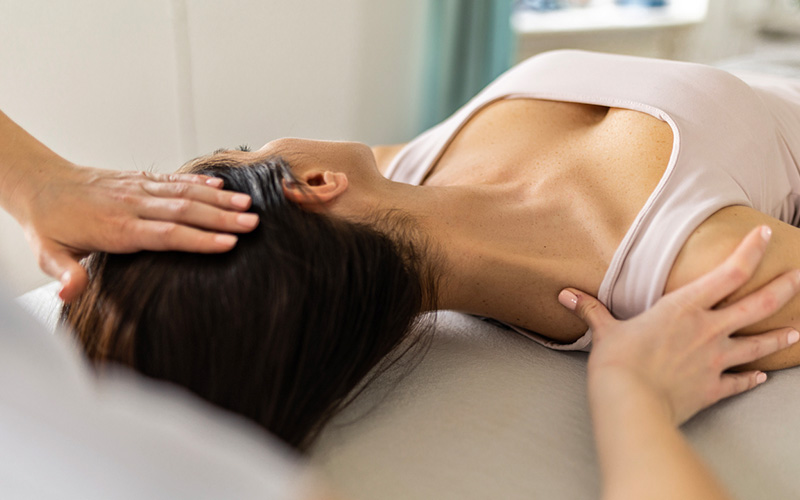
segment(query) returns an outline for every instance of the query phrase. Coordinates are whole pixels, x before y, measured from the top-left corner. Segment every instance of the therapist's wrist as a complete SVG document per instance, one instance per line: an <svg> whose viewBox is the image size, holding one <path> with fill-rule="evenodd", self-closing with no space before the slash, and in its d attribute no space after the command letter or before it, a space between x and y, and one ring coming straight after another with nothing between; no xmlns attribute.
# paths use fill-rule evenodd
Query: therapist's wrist
<svg viewBox="0 0 800 500"><path fill-rule="evenodd" d="M642 376L635 371L626 367L610 365L599 367L595 366L590 368L587 387L590 405L591 413L615 411L631 412L647 414L647 418L653 418L665 421L677 426L676 415L667 395L656 385L650 383Z"/></svg>
<svg viewBox="0 0 800 500"><path fill-rule="evenodd" d="M31 201L57 171L74 166L28 133L0 110L0 205L20 222L23 223Z"/></svg>
<svg viewBox="0 0 800 500"><path fill-rule="evenodd" d="M76 172L81 168L49 151L34 153L17 162L8 170L4 172L4 177L0 182L0 205L16 219L23 227L32 219L32 207L37 197L41 195L43 188L54 181L57 177L69 176L71 172Z"/></svg>

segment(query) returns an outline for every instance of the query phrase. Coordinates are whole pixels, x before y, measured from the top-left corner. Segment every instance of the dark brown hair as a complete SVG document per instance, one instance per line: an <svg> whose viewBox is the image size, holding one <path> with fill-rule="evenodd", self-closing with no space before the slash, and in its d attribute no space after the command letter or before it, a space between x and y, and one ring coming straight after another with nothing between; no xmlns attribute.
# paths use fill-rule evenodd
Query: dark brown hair
<svg viewBox="0 0 800 500"><path fill-rule="evenodd" d="M423 248L410 220L393 214L377 214L375 224L354 223L303 210L283 197L282 182L295 182L288 165L278 157L245 166L218 154L194 163L190 171L223 178L226 189L248 193L253 199L251 211L261 216L258 228L241 236L234 250L221 254L197 254L177 252L143 252L126 255L95 253L86 261L91 280L85 294L62 310L62 318L74 331L89 358L99 364L116 361L151 377L177 383L216 405L248 417L299 449L305 449L327 421L371 370L401 343L424 306L432 308L435 291L434 275L423 259ZM374 226L393 227L393 231L378 231Z"/></svg>

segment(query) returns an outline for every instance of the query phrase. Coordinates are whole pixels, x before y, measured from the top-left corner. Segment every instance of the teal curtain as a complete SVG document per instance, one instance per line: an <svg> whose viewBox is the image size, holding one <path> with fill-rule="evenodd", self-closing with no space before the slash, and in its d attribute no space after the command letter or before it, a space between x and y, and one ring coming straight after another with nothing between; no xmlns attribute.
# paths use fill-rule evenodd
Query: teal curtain
<svg viewBox="0 0 800 500"><path fill-rule="evenodd" d="M427 129L446 118L511 65L514 52L514 38L510 23L513 0L428 0L428 22L425 49L426 53L424 72L425 77L423 91L422 130Z"/></svg>

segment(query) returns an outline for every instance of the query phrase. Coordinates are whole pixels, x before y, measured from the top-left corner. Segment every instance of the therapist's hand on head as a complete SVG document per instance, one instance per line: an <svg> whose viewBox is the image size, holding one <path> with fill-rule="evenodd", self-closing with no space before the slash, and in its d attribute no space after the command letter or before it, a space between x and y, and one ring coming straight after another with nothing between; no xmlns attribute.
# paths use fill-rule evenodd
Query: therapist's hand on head
<svg viewBox="0 0 800 500"><path fill-rule="evenodd" d="M258 225L257 214L240 213L250 207L251 200L248 195L221 190L223 181L206 176L185 174L158 174L107 170L78 166L66 160L46 147L0 111L0 203L22 226L43 271L62 282L61 298L70 302L85 289L89 278L78 261L92 251L127 253L143 250L171 250L210 253L229 251L237 242L236 233L250 232Z"/></svg>
<svg viewBox="0 0 800 500"><path fill-rule="evenodd" d="M19 220L42 269L62 282L61 298L68 301L78 296L86 286L89 278L78 260L95 250L119 253L128 253L143 250L172 250L209 253L229 251L237 243L237 236L230 234L251 231L258 223L258 215L239 212L250 207L251 200L248 195L222 190L222 179L190 174L157 174L141 172L122 172L63 165L49 171L47 179L36 183L26 197L26 207Z"/></svg>
<svg viewBox="0 0 800 500"><path fill-rule="evenodd" d="M727 372L730 368L757 360L795 343L800 335L790 327L750 336L731 336L735 331L769 317L791 299L800 289L800 271L793 270L779 276L759 290L725 307L714 307L750 280L763 257L772 231L764 225L751 231L728 259L715 269L692 283L664 296L651 309L627 321L617 321L597 299L575 289L568 289L559 294L559 301L571 309L591 327L593 332L593 347L589 360L589 394L604 394L617 389L609 385L624 386L626 391L640 391L660 401L673 424L681 424L702 409L720 400L746 391L766 380L766 374L757 371Z"/></svg>

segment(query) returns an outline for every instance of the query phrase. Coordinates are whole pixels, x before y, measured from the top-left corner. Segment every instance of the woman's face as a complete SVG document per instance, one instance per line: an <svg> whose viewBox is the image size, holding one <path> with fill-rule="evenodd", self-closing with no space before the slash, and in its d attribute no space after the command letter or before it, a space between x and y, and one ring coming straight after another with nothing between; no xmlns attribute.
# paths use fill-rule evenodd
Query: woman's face
<svg viewBox="0 0 800 500"><path fill-rule="evenodd" d="M310 210L321 209L348 218L358 218L376 206L381 197L380 186L388 180L379 172L372 149L362 143L338 141L322 141L294 138L283 138L269 142L256 151L230 150L220 150L210 156L191 161L182 167L178 172L190 172L199 165L215 158L246 165L277 156L282 157L289 165L295 178L307 187L299 190L285 186L285 195L291 200Z"/></svg>
<svg viewBox="0 0 800 500"><path fill-rule="evenodd" d="M371 148L361 143L337 141L321 141L292 138L286 138L272 141L253 153L268 156L279 156L288 162L294 175L305 187L301 189L285 186L284 194L289 199L312 211L321 211L355 221L361 220L365 215L373 212L381 202L381 184L387 182L379 171Z"/></svg>
<svg viewBox="0 0 800 500"><path fill-rule="evenodd" d="M302 178L310 171L322 171L343 172L348 176L351 184L361 185L365 182L373 181L376 176L380 176L374 155L370 147L362 143L338 141L323 141L294 138L283 138L269 142L253 153L268 156L282 156L291 166L292 170L296 177Z"/></svg>
<svg viewBox="0 0 800 500"><path fill-rule="evenodd" d="M381 203L383 197L381 188L387 181L379 171L372 149L363 143L338 141L322 141L293 138L283 138L268 143L258 150L249 154L262 155L268 157L280 156L287 161L295 177L305 186L301 189L285 186L284 193L289 200L299 204L307 210L320 211L354 221L359 221L367 214L373 213Z"/></svg>

